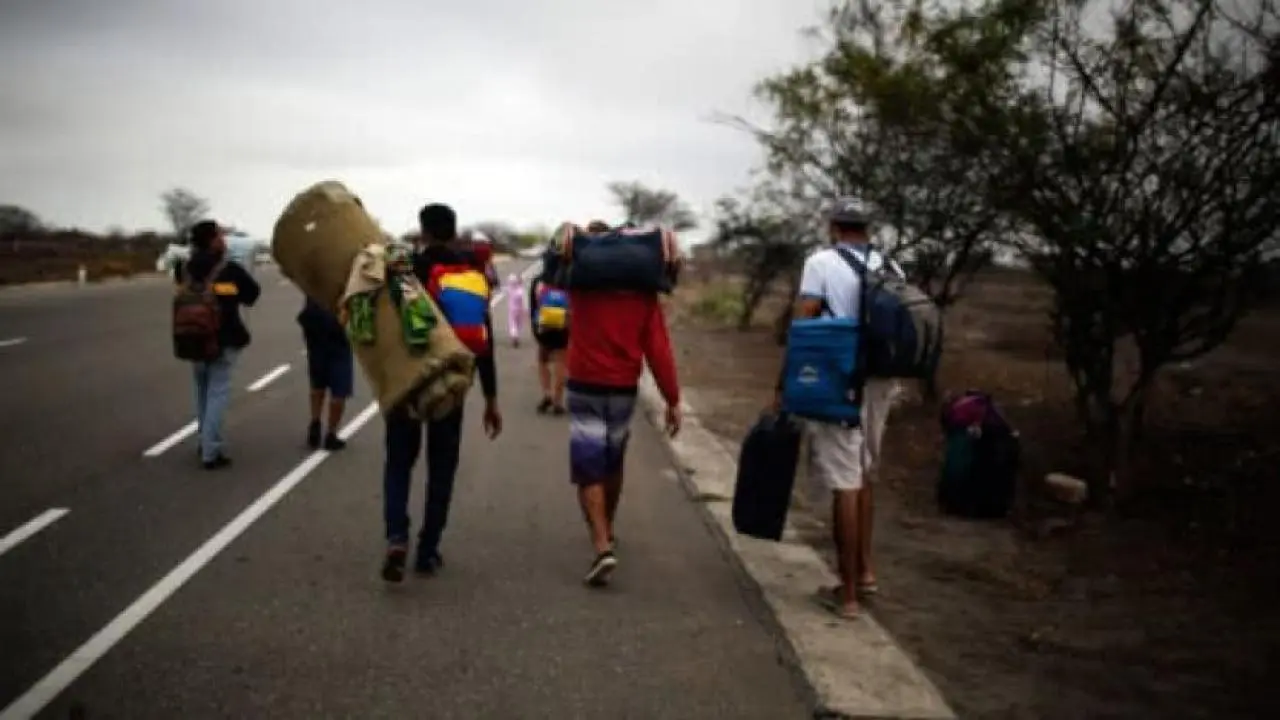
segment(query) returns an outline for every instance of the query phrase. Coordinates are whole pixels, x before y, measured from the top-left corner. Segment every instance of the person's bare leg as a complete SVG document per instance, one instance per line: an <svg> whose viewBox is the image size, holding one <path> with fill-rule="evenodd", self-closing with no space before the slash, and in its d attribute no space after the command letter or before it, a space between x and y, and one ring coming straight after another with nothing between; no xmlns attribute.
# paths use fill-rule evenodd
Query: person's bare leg
<svg viewBox="0 0 1280 720"><path fill-rule="evenodd" d="M858 570L857 561L858 526L857 507L858 490L834 490L833 495L833 538L836 544L837 560L837 568L841 583L839 597L843 612L847 614L856 614L858 610L857 589Z"/></svg>
<svg viewBox="0 0 1280 720"><path fill-rule="evenodd" d="M872 588L876 585L876 576L872 560L873 512L873 491L871 482L866 482L862 488L857 492L856 507L857 525L857 548L856 552L857 564L857 582L864 590Z"/></svg>
<svg viewBox="0 0 1280 720"><path fill-rule="evenodd" d="M544 398L551 398L552 392L551 388L552 380L552 376L550 364L551 360L551 354L546 351L540 349L538 354L537 365L540 386Z"/></svg>
<svg viewBox="0 0 1280 720"><path fill-rule="evenodd" d="M322 411L326 394L326 390L322 389L312 389L309 396L310 404L310 419L312 423L320 423Z"/></svg>
<svg viewBox="0 0 1280 720"><path fill-rule="evenodd" d="M610 549L610 540L611 530L608 512L607 496L604 483L596 482L586 485L578 484L578 497L580 505L587 522L591 540L597 554L604 553Z"/></svg>
<svg viewBox="0 0 1280 720"><path fill-rule="evenodd" d="M619 473L606 479L603 484L605 489L607 515L611 529L614 522L622 491L624 476L622 472Z"/></svg>
<svg viewBox="0 0 1280 720"><path fill-rule="evenodd" d="M552 388L551 397L555 408L564 408L564 394L567 370L566 366L565 351L561 350L552 353L550 359L554 374L552 382Z"/></svg>
<svg viewBox="0 0 1280 720"><path fill-rule="evenodd" d="M328 403L328 410L327 425L329 433L337 433L345 410L345 398L337 398L330 396Z"/></svg>

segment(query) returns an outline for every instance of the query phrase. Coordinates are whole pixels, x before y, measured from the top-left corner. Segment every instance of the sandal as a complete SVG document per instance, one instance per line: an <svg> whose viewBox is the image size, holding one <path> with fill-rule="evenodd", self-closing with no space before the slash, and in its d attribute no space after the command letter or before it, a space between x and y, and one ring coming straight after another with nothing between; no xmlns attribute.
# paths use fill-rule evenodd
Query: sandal
<svg viewBox="0 0 1280 720"><path fill-rule="evenodd" d="M814 594L814 600L823 608L839 619L849 621L858 619L861 613L855 609L851 609L842 602L839 595L839 587L833 588L821 588Z"/></svg>
<svg viewBox="0 0 1280 720"><path fill-rule="evenodd" d="M875 580L870 582L859 582L856 587L856 593L861 598L867 598L875 596L879 593L878 583Z"/></svg>

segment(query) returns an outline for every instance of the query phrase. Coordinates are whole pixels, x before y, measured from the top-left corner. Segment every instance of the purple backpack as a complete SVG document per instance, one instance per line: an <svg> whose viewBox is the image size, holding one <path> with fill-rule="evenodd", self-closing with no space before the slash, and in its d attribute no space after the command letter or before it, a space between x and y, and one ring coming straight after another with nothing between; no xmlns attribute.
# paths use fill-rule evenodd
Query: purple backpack
<svg viewBox="0 0 1280 720"><path fill-rule="evenodd" d="M941 415L941 422L944 432L962 431L975 426L979 427L992 425L1009 426L996 407L994 401L989 394L975 390L971 390L944 405Z"/></svg>

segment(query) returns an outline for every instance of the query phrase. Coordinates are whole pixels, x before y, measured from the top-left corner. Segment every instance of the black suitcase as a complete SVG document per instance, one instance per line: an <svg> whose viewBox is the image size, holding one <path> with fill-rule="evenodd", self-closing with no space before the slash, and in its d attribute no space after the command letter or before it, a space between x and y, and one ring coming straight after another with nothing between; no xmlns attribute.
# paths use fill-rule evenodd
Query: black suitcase
<svg viewBox="0 0 1280 720"><path fill-rule="evenodd" d="M739 457L735 490L732 506L732 519L737 533L761 539L776 541L781 540L789 508L798 465L801 442L801 431L796 422L784 415L765 414L757 421L744 440Z"/></svg>

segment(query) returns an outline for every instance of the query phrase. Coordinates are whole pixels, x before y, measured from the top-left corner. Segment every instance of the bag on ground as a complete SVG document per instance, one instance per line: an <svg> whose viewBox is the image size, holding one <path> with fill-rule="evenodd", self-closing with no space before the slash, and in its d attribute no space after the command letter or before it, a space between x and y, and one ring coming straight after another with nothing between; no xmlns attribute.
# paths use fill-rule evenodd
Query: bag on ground
<svg viewBox="0 0 1280 720"><path fill-rule="evenodd" d="M782 410L797 417L823 422L856 426L860 424L862 378L858 367L861 327L857 319L847 318L820 317L794 320L789 329L784 365L782 391Z"/></svg>
<svg viewBox="0 0 1280 720"><path fill-rule="evenodd" d="M432 269L427 289L435 300L446 320L451 326L460 341L475 355L485 355L489 353L488 332L486 321L491 295L491 286L483 270L467 265L435 265Z"/></svg>
<svg viewBox="0 0 1280 720"><path fill-rule="evenodd" d="M942 410L941 423L944 436L944 456L937 488L937 502L944 513L970 519L997 519L1008 515L1015 496L1020 457L1020 440L1017 433L998 411L990 395L976 391L972 391L946 404Z"/></svg>
<svg viewBox="0 0 1280 720"><path fill-rule="evenodd" d="M861 257L846 247L837 251L861 278L863 287L861 318L866 327L864 355L865 376L883 378L926 378L932 376L940 359L943 337L942 316L939 308L922 290L888 270L887 265L872 271Z"/></svg>
<svg viewBox="0 0 1280 720"><path fill-rule="evenodd" d="M549 286L543 286L539 293L537 301L537 332L560 331L567 329L568 325L569 302L567 293L561 289Z"/></svg>
<svg viewBox="0 0 1280 720"><path fill-rule="evenodd" d="M180 360L196 362L208 362L216 359L222 351L219 335L221 324L221 309L213 285L226 264L225 260L218 263L203 281L195 281L188 276L176 292L172 308L172 331L174 354ZM185 266L183 272L188 272Z"/></svg>
<svg viewBox="0 0 1280 720"><path fill-rule="evenodd" d="M561 225L553 244L560 254L555 276L549 276L555 285L569 290L592 291L612 290L660 293L669 293L675 288L681 259L678 243L671 230L659 228L623 228L601 233L592 233L569 223Z"/></svg>
<svg viewBox="0 0 1280 720"><path fill-rule="evenodd" d="M766 414L761 416L746 436L740 451L734 495L732 503L732 519L736 531L741 534L761 539L777 541L782 538L796 476L801 446L801 429L785 415Z"/></svg>

